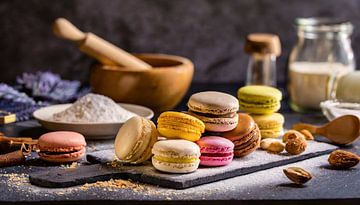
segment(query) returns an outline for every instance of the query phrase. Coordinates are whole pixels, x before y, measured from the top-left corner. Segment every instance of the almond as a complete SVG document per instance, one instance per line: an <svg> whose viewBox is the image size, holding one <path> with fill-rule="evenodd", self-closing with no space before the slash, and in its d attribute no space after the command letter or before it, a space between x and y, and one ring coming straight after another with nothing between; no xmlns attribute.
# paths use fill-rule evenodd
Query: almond
<svg viewBox="0 0 360 205"><path fill-rule="evenodd" d="M285 148L285 144L279 140L277 139L268 138L261 140L260 147L265 150L271 153L281 153Z"/></svg>
<svg viewBox="0 0 360 205"><path fill-rule="evenodd" d="M307 147L307 143L305 139L301 138L296 138L292 139L288 139L288 140L285 146L285 150L290 154L295 155L297 155L305 151L306 147Z"/></svg>
<svg viewBox="0 0 360 205"><path fill-rule="evenodd" d="M301 138L305 139L305 136L301 133L298 131L294 130L290 130L286 132L285 132L283 136L283 142L286 143L288 143L286 142L290 139Z"/></svg>
<svg viewBox="0 0 360 205"><path fill-rule="evenodd" d="M304 136L306 140L314 140L314 137L311 132L305 129L304 129L300 131L301 135L302 133L303 135Z"/></svg>
<svg viewBox="0 0 360 205"><path fill-rule="evenodd" d="M299 167L290 167L283 170L284 174L292 181L297 184L303 184L307 182L312 179L312 175L310 173Z"/></svg>
<svg viewBox="0 0 360 205"><path fill-rule="evenodd" d="M331 166L337 169L347 169L356 166L359 162L360 161L359 156L353 153L347 151L341 150L335 150L337 151L333 151L329 156L328 161Z"/></svg>

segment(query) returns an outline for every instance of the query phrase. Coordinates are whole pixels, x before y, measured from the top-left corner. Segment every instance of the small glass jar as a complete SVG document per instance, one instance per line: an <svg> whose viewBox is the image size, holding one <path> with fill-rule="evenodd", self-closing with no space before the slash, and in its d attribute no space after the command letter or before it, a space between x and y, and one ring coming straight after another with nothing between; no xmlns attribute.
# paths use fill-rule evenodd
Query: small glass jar
<svg viewBox="0 0 360 205"><path fill-rule="evenodd" d="M247 70L247 74L246 85L263 85L272 86L276 87L276 59L281 53L281 47L279 37L276 35L264 33L253 33L248 35L246 41L244 51L250 55L249 62Z"/></svg>
<svg viewBox="0 0 360 205"><path fill-rule="evenodd" d="M343 75L355 69L355 62L350 38L353 30L353 26L350 22L338 21L326 18L298 18L296 22L298 40L290 55L289 62L289 80L288 89L290 93L290 106L294 111L303 112L310 112L319 111L320 107L320 102L334 98L337 79Z"/></svg>

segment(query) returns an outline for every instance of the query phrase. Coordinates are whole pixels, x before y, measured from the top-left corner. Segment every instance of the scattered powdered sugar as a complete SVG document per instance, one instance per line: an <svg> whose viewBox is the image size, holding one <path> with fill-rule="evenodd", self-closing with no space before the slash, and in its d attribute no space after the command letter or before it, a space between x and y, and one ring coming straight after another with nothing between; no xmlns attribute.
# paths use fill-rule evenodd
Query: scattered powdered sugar
<svg viewBox="0 0 360 205"><path fill-rule="evenodd" d="M65 122L80 122L84 123L93 122L124 122L130 118L136 115L136 114L124 109L120 105L116 104L113 100L107 97L102 95L94 94L91 93L84 96L77 101L71 106L63 111L53 115L53 119L56 121Z"/></svg>

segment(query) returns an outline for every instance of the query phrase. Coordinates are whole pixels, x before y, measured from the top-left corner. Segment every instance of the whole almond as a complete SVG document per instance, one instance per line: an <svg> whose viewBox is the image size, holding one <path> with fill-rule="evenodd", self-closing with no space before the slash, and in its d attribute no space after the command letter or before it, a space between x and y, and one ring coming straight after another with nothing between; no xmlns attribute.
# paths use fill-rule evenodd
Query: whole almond
<svg viewBox="0 0 360 205"><path fill-rule="evenodd" d="M311 132L305 129L304 129L300 131L301 135L302 133L303 135L304 136L306 140L314 140L314 138Z"/></svg>
<svg viewBox="0 0 360 205"><path fill-rule="evenodd" d="M279 140L277 139L270 138L266 138L266 139L261 140L260 147L265 150L271 153L281 153L285 148L285 144Z"/></svg>
<svg viewBox="0 0 360 205"><path fill-rule="evenodd" d="M283 170L284 174L292 181L297 184L303 184L307 182L312 179L312 175L310 173L299 167L290 167Z"/></svg>
<svg viewBox="0 0 360 205"><path fill-rule="evenodd" d="M301 138L296 138L292 139L288 139L288 140L285 146L285 150L290 154L295 155L297 155L305 151L306 147L307 147L307 143L305 139Z"/></svg>
<svg viewBox="0 0 360 205"><path fill-rule="evenodd" d="M290 139L301 138L305 139L305 137L301 132L294 130L287 130L289 131L285 132L282 139L284 143L288 143L286 142Z"/></svg>
<svg viewBox="0 0 360 205"><path fill-rule="evenodd" d="M341 150L335 150L337 151L333 151L329 156L328 161L331 166L337 169L347 169L356 166L359 162L360 161L359 156L353 153L347 151Z"/></svg>

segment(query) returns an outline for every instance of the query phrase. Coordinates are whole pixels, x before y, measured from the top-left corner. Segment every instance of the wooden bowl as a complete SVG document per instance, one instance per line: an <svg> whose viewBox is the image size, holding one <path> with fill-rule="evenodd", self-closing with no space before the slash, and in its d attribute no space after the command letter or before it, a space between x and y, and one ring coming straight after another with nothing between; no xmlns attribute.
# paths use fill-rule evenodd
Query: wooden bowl
<svg viewBox="0 0 360 205"><path fill-rule="evenodd" d="M193 75L194 69L193 63L188 59L182 57L162 54L140 54L136 56L153 66L153 68L149 70L139 70L115 66L97 64L92 67L90 77L90 83L94 92L107 96L118 102L136 104L146 106L152 109L157 113L172 109L179 103L186 93L191 83Z"/></svg>

